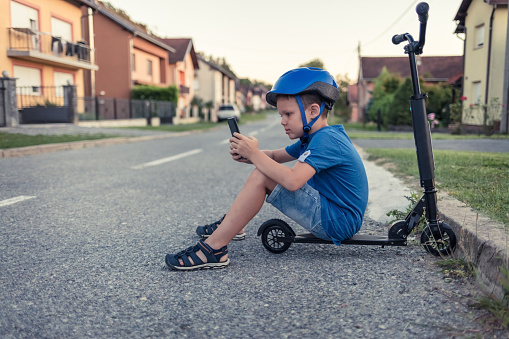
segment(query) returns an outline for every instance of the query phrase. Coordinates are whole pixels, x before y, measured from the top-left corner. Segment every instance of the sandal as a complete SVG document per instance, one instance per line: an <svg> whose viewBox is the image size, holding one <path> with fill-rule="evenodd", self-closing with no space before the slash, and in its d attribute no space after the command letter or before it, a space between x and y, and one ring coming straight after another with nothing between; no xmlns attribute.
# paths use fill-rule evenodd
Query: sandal
<svg viewBox="0 0 509 339"><path fill-rule="evenodd" d="M189 270L223 268L229 265L230 261L229 258L222 262L220 261L228 252L227 245L217 250L212 248L201 239L197 244L175 254L167 254L165 260L168 267L175 270ZM197 255L197 251L202 251L208 262L203 262ZM192 258L192 262L188 260Z"/></svg>
<svg viewBox="0 0 509 339"><path fill-rule="evenodd" d="M196 230L196 233L203 238L208 238L218 227L224 219L225 215L221 218L221 219L211 224L210 224L203 226L198 226ZM243 240L247 237L245 231L244 233L240 233L236 235L233 239L234 240Z"/></svg>

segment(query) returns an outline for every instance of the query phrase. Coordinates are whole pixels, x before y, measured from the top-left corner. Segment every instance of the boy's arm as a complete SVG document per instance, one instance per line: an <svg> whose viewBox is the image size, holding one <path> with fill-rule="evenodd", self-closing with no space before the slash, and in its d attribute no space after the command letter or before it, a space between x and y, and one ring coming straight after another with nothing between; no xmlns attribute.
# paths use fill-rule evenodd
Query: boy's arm
<svg viewBox="0 0 509 339"><path fill-rule="evenodd" d="M292 169L278 162L275 160L284 161L295 160L284 150L277 150L270 155L258 149L258 140L253 137L246 137L235 132L235 137L230 138L231 146L231 152L235 153L246 158L260 170L264 174L290 191L295 191L302 187L316 172L312 166L303 162L297 162Z"/></svg>
<svg viewBox="0 0 509 339"><path fill-rule="evenodd" d="M304 162L297 162L292 169L277 162L262 151L258 151L251 156L250 161L255 165L257 169L280 185L291 191L295 191L301 188L317 171L310 165ZM291 160L295 159L290 156Z"/></svg>
<svg viewBox="0 0 509 339"><path fill-rule="evenodd" d="M295 160L297 160L289 154L288 153L284 148L280 148L282 149L272 150L263 150L261 151L278 163L283 163Z"/></svg>

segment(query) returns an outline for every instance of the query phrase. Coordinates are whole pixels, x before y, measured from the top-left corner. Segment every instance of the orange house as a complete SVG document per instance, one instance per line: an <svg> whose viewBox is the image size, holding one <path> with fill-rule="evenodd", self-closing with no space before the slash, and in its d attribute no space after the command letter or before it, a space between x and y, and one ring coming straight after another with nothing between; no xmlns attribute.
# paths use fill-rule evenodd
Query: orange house
<svg viewBox="0 0 509 339"><path fill-rule="evenodd" d="M199 69L198 61L193 42L191 38L167 38L161 39L164 43L175 49L175 53L169 53L169 83L176 85L179 89L179 95L177 111L177 118L185 119L198 120L198 114L197 110L192 111L191 102L194 96L194 84L195 70Z"/></svg>
<svg viewBox="0 0 509 339"><path fill-rule="evenodd" d="M47 0L2 0L0 4L0 46L2 50L0 58L1 71L7 71L11 77L16 78L16 82L18 97L18 106L23 106L26 99L33 102L29 105L44 104L50 101L57 104L61 104L63 100L62 85L76 85L78 96L84 96L84 71L96 71L98 67L93 60L93 41L88 40L81 24L87 21L92 10L96 8L96 4L91 0L71 1Z"/></svg>

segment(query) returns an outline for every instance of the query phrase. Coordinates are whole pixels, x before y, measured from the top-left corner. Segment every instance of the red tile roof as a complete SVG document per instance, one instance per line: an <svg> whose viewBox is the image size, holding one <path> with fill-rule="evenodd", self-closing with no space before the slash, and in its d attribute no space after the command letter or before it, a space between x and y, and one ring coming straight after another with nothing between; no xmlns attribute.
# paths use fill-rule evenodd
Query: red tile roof
<svg viewBox="0 0 509 339"><path fill-rule="evenodd" d="M417 57L418 71L419 75L427 81L446 81L457 74L463 71L463 56L426 56L424 57ZM408 57L361 57L361 72L363 80L372 80L378 76L385 66L389 72L398 74L403 78L410 77L410 69Z"/></svg>
<svg viewBox="0 0 509 339"><path fill-rule="evenodd" d="M194 68L198 69L199 67L195 51L194 50L193 42L191 38L162 38L161 41L175 49L175 53L169 53L169 62L172 63L180 62L184 61L186 55L190 53L193 61Z"/></svg>

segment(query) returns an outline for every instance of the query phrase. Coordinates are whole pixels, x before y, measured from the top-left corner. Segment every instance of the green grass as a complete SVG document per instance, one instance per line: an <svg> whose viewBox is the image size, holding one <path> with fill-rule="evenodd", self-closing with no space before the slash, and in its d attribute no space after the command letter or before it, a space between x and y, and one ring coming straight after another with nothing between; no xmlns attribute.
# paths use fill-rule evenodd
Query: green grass
<svg viewBox="0 0 509 339"><path fill-rule="evenodd" d="M76 141L93 140L109 138L118 137L118 135L98 134L94 135L83 134L77 135L31 135L19 134L0 132L0 149L5 149L37 145L59 143L63 143Z"/></svg>
<svg viewBox="0 0 509 339"><path fill-rule="evenodd" d="M274 112L275 113L277 111L263 111L259 113L252 113L254 114L249 113L245 113L241 114L241 119L240 123L242 124L248 122L264 120L270 112Z"/></svg>
<svg viewBox="0 0 509 339"><path fill-rule="evenodd" d="M201 122L188 124L172 125L162 125L154 127L153 126L127 127L129 129L150 130L157 131L178 132L182 132L194 130L202 130L214 128L228 122L223 121L219 123L209 122ZM240 124L243 124L247 122L263 120L265 119L267 114L265 111L261 113L251 114L250 113L242 114L241 117Z"/></svg>
<svg viewBox="0 0 509 339"><path fill-rule="evenodd" d="M504 224L509 228L509 153L470 152L446 151L434 151L436 185L439 190L443 190L452 196L493 219ZM395 172L401 175L413 177L417 185L419 176L415 150L407 149L383 149L369 148L365 150L369 155L369 160L377 160L382 163L391 163L395 165Z"/></svg>
<svg viewBox="0 0 509 339"><path fill-rule="evenodd" d="M193 130L202 130L217 127L217 123L207 122L200 122L196 123L186 124L174 125L170 125L150 126L143 126L123 127L127 129L148 130L158 131L175 132L183 132Z"/></svg>

